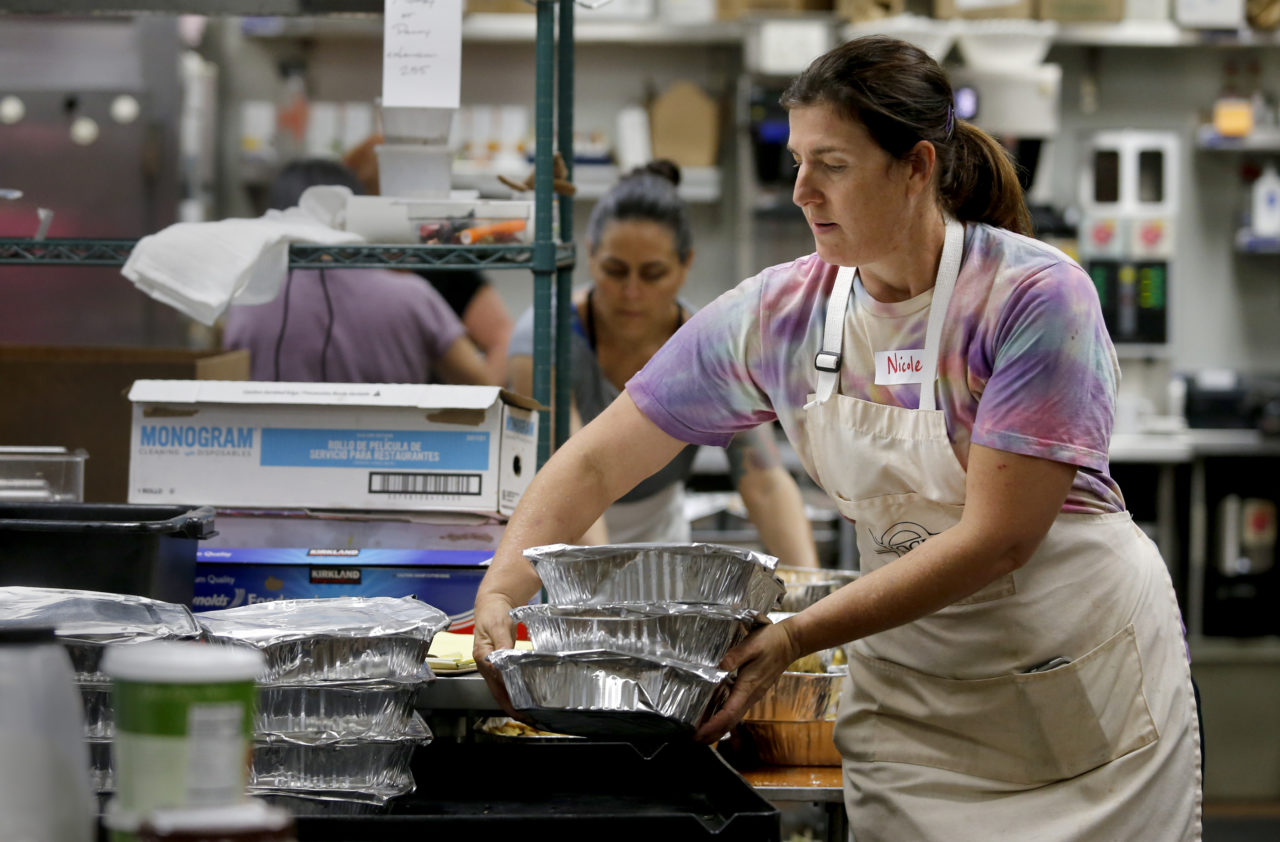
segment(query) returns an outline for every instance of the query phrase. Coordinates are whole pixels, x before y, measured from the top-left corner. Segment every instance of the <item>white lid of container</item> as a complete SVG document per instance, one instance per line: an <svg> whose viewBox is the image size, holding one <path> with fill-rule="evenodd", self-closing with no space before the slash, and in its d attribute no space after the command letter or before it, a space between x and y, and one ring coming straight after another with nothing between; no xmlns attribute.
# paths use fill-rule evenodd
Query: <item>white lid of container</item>
<svg viewBox="0 0 1280 842"><path fill-rule="evenodd" d="M222 806L166 808L154 810L144 819L144 827L161 834L201 832L240 833L251 831L277 831L293 827L293 817L287 810L258 801L249 801L243 803Z"/></svg>
<svg viewBox="0 0 1280 842"><path fill-rule="evenodd" d="M178 641L156 641L133 645L109 645L104 655L102 669L109 677L127 681L175 684L254 680L266 667L265 656L259 651L247 648Z"/></svg>

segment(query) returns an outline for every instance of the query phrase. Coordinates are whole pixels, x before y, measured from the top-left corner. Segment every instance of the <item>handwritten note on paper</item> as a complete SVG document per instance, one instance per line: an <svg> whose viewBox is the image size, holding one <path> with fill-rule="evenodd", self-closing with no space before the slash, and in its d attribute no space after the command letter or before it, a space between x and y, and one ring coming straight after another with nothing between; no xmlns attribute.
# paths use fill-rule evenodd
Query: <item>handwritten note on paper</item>
<svg viewBox="0 0 1280 842"><path fill-rule="evenodd" d="M407 107L458 108L460 103L460 84L462 0L385 0L382 102L385 107Z"/></svg>

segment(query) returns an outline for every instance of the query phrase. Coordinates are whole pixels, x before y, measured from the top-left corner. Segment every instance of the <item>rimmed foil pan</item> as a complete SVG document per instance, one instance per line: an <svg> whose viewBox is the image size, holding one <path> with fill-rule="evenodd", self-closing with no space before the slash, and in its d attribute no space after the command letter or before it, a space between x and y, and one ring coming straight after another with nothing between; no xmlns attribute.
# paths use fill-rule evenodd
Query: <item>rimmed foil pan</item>
<svg viewBox="0 0 1280 842"><path fill-rule="evenodd" d="M311 681L355 681L371 679L430 680L434 676L425 662L432 638L450 624L444 612L411 597L341 597L326 599L306 599L273 601L199 614L198 622L212 642L253 647L263 652L268 664L259 680L268 683L297 683Z"/></svg>
<svg viewBox="0 0 1280 842"><path fill-rule="evenodd" d="M819 720L810 722L786 722L742 721L737 727L749 739L759 760L770 765L827 766L841 766L841 756L833 741L834 720Z"/></svg>
<svg viewBox="0 0 1280 842"><path fill-rule="evenodd" d="M246 792L269 804L287 809L293 816L332 816L375 815L387 812L389 802L398 797L412 793L417 788L411 775L397 785L349 792L334 790L309 791L303 790L278 790L262 787L249 787Z"/></svg>
<svg viewBox="0 0 1280 842"><path fill-rule="evenodd" d="M521 605L510 612L513 619L525 625L534 650L542 652L561 652L599 649L663 657L715 667L729 649L743 638L760 615L756 611L731 609L713 605L693 605L673 603L604 605Z"/></svg>
<svg viewBox="0 0 1280 842"><path fill-rule="evenodd" d="M832 673L783 672L775 684L744 714L744 720L778 721L797 722L823 720L834 714L835 703L838 698L844 674Z"/></svg>
<svg viewBox="0 0 1280 842"><path fill-rule="evenodd" d="M542 730L596 738L647 740L667 739L690 735L708 711L722 702L729 672L655 656L645 656L601 650L555 653L520 650L497 650L488 657L501 673L514 708L524 713Z"/></svg>
<svg viewBox="0 0 1280 842"><path fill-rule="evenodd" d="M407 732L414 714L414 703L422 682L373 680L361 682L338 682L319 684L264 684L258 686L254 728L256 733L315 741L378 737L393 737Z"/></svg>
<svg viewBox="0 0 1280 842"><path fill-rule="evenodd" d="M61 643L70 655L77 680L81 682L104 682L108 680L98 667L107 645L175 639L199 639L203 632L188 607L138 596L81 590L17 586L0 587L0 628L14 628L30 626L53 627Z"/></svg>
<svg viewBox="0 0 1280 842"><path fill-rule="evenodd" d="M249 785L252 791L294 791L343 793L342 798L350 800L361 794L374 802L390 793L401 794L406 782L412 783L410 764L414 749L431 741L431 734L422 718L415 714L406 729L400 734L373 737L337 739L259 734L254 737Z"/></svg>
<svg viewBox="0 0 1280 842"><path fill-rule="evenodd" d="M627 544L594 546L548 545L524 550L524 556L534 565L552 604L593 604L674 602L716 604L731 608L767 612L777 604L783 592L783 584L773 573L777 558L736 547L697 543L691 544Z"/></svg>

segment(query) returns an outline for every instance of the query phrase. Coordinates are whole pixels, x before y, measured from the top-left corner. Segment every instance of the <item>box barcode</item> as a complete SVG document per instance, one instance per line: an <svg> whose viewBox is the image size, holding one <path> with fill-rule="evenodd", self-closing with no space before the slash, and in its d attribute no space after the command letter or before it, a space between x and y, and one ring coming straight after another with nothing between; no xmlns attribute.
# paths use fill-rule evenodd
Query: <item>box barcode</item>
<svg viewBox="0 0 1280 842"><path fill-rule="evenodd" d="M481 495L482 476L476 474L429 474L374 472L369 474L369 493L380 494L469 495Z"/></svg>

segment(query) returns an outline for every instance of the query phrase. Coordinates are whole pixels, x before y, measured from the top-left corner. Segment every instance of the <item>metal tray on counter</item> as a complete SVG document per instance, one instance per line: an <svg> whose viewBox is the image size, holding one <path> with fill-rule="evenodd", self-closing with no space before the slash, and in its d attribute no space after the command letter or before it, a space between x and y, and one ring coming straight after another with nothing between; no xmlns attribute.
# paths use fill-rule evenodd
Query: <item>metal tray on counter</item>
<svg viewBox="0 0 1280 842"><path fill-rule="evenodd" d="M507 842L514 839L554 839L558 842L597 842L602 839L715 840L722 842L777 842L781 835L779 813L710 748L690 742L666 743L653 752L642 752L630 744L609 742L499 743L454 743L441 741L416 750L411 767L418 786L415 793L393 800L380 815L352 814L351 805L333 802L327 815L297 815L297 842L421 842L426 839L464 839L468 842Z"/></svg>

